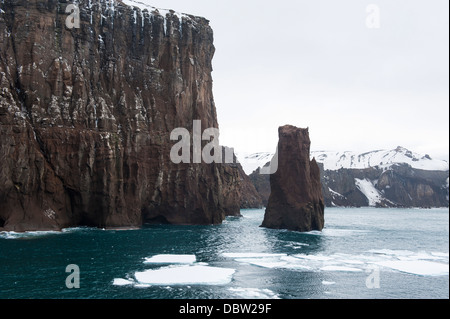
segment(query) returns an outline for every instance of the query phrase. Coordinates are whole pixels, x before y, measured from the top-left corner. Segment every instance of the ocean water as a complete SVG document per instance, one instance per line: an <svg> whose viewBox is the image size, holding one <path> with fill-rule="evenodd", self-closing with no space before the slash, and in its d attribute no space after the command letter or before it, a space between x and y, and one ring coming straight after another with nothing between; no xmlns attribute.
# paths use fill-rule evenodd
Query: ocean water
<svg viewBox="0 0 450 319"><path fill-rule="evenodd" d="M35 298L208 299L432 299L449 299L449 209L426 209L327 208L325 212L326 227L323 232L301 233L260 228L265 210L242 210L242 218L231 217L219 226L183 226L155 225L136 230L105 230L89 228L66 229L61 232L0 233L0 298Z"/></svg>

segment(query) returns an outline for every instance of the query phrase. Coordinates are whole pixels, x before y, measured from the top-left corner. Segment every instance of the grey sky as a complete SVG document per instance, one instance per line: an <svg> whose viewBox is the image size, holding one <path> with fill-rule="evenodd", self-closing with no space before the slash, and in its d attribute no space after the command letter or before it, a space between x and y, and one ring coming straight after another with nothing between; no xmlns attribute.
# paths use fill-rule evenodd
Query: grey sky
<svg viewBox="0 0 450 319"><path fill-rule="evenodd" d="M449 2L445 0L342 0L280 0L276 1L256 0L142 0L154 6L207 17L214 31L216 51L213 63L214 92L221 133L221 144L234 147L239 152L274 151L277 141L277 127L287 124L310 128L312 150L363 151L394 148L399 145L420 153L429 153L432 157L448 159L449 149ZM369 29L366 25L366 7L373 2L381 9L381 29Z"/></svg>

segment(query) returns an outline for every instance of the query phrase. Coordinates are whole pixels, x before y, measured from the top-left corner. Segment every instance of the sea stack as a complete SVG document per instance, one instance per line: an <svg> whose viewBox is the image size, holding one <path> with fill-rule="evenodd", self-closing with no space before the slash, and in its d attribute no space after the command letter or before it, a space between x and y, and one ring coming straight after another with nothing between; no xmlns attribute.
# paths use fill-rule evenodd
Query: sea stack
<svg viewBox="0 0 450 319"><path fill-rule="evenodd" d="M305 232L315 230L321 231L324 226L324 202L320 179L320 172L319 167L315 160L310 160L310 145L309 130L295 127L296 126L287 125L279 128L278 161L278 168L276 172L270 176L271 193L268 202L263 222L261 226L276 229L285 229L295 231Z"/></svg>

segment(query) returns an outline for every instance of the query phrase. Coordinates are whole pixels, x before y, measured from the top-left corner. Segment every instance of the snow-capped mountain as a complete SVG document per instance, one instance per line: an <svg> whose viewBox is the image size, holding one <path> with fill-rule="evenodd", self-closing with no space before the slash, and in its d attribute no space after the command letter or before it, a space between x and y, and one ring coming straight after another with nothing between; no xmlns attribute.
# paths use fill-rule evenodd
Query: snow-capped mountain
<svg viewBox="0 0 450 319"><path fill-rule="evenodd" d="M407 164L416 169L435 171L449 171L449 163L443 160L433 159L428 155L420 155L400 146L392 150L378 150L360 154L353 152L311 151L311 158L315 158L317 162L324 164L324 169L334 171L342 168L349 169L361 169L377 167L386 169L395 164ZM263 166L272 159L274 153L266 152L262 152L247 155L242 153L236 154L246 174L250 174L259 167Z"/></svg>
<svg viewBox="0 0 450 319"><path fill-rule="evenodd" d="M337 170L342 168L353 169L363 169L373 167L388 168L394 164L407 164L416 169L441 171L445 171L449 170L449 162L442 160L433 159L428 155L423 155L414 153L407 149L400 146L393 150L379 150L368 152L361 154L357 154L353 152L331 152L321 151L311 152L311 156L316 158L316 161L324 164L324 170Z"/></svg>
<svg viewBox="0 0 450 319"><path fill-rule="evenodd" d="M273 157L274 153L266 152L261 152L257 153L249 154L240 153L236 153L236 156L242 167L247 175L249 175L254 171L260 167L263 167L266 163L270 162Z"/></svg>
<svg viewBox="0 0 450 319"><path fill-rule="evenodd" d="M379 150L358 154L354 152L341 152L319 151L311 152L311 157L323 166L321 177L322 188L326 206L370 206L393 207L437 207L448 206L449 200L449 165L447 161L434 159L427 155L421 155L410 151L402 147L398 147L393 150ZM273 158L273 153L263 152L248 155L236 154L243 168L252 181L265 204L270 193L270 180L269 175L262 175L254 171L268 163Z"/></svg>

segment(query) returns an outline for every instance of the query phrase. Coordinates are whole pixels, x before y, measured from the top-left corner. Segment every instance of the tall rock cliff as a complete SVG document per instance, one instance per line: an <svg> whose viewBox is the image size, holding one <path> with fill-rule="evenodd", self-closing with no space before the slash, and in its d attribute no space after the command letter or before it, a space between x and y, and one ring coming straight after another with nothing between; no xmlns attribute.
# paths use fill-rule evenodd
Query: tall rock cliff
<svg viewBox="0 0 450 319"><path fill-rule="evenodd" d="M320 173L319 168L315 160L310 160L310 141L308 129L303 129L288 125L279 128L278 159L278 168L275 174L270 175L270 181L271 191L262 227L300 231L322 230L324 226L324 204L320 179Z"/></svg>
<svg viewBox="0 0 450 319"><path fill-rule="evenodd" d="M239 215L241 178L236 166L220 164L173 164L170 159L170 132L177 127L186 128L192 134L194 120L201 120L202 129L219 127L212 92L213 33L206 19L174 12L126 5L120 1L106 0L78 0L80 27L67 27L66 22L71 11L65 12L69 1L2 0L0 7L0 229L21 231L26 230L58 229L78 225L105 227L138 226L144 223L220 224L226 215Z"/></svg>

